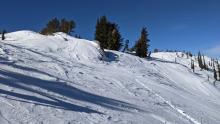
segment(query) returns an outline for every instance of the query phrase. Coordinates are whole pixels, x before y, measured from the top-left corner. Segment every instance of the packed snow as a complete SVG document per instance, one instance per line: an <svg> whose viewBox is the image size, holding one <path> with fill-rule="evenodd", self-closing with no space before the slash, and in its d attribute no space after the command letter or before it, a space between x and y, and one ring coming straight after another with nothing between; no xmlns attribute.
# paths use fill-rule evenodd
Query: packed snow
<svg viewBox="0 0 220 124"><path fill-rule="evenodd" d="M218 81L214 83L213 74L212 70L208 71L200 70L197 63L195 63L195 74L190 68L191 59L196 61L196 57L191 57L187 58L185 54L180 52L164 52L152 53L152 58L140 58L129 54L116 51L105 50L105 54L99 47L98 42L75 38L62 33L56 33L51 36L46 36L30 31L19 31L11 33L7 33L4 41L0 40L0 124L220 124L220 86ZM205 60L210 60L207 56Z"/></svg>

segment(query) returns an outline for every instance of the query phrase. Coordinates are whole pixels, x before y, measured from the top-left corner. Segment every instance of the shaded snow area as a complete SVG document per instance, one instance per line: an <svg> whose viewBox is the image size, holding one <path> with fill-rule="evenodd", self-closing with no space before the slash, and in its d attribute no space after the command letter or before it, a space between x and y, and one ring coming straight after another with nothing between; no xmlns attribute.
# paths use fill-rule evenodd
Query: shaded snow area
<svg viewBox="0 0 220 124"><path fill-rule="evenodd" d="M161 52L152 54L152 58L148 59L139 58L132 55L115 51L106 50L105 56L96 42L75 38L62 33L57 33L52 36L44 36L34 32L28 31L19 31L6 34L6 41L0 41L0 124L220 124L220 93L219 82L216 82L216 86L213 85L213 72L209 71L200 70L195 62L195 74L190 68L191 58L182 57L180 53L171 53Z"/></svg>

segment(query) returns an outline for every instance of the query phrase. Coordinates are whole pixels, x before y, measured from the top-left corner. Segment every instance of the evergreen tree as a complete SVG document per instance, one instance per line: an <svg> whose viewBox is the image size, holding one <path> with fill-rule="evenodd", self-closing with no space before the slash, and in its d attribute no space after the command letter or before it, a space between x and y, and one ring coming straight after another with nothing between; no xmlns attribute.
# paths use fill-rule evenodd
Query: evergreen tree
<svg viewBox="0 0 220 124"><path fill-rule="evenodd" d="M109 34L110 34L108 37L108 49L113 50L117 50L117 52L120 48L122 44L122 42L121 44L122 40L119 30L118 31L118 26L116 24L112 24L112 26L109 30Z"/></svg>
<svg viewBox="0 0 220 124"><path fill-rule="evenodd" d="M200 68L203 69L204 69L204 66L203 65L201 53L199 51L198 56L198 63Z"/></svg>
<svg viewBox="0 0 220 124"><path fill-rule="evenodd" d="M193 56L191 52L188 52L189 56L192 57Z"/></svg>
<svg viewBox="0 0 220 124"><path fill-rule="evenodd" d="M151 58L151 51L149 51L148 56L148 58Z"/></svg>
<svg viewBox="0 0 220 124"><path fill-rule="evenodd" d="M50 35L54 33L59 31L60 23L58 19L56 18L53 19L48 22L46 27L42 29L41 34L46 35Z"/></svg>
<svg viewBox="0 0 220 124"><path fill-rule="evenodd" d="M67 34L71 34L69 33L73 32L73 30L75 27L75 22L73 20L69 21L65 20L67 19L62 19L61 22L59 31L62 32L66 33Z"/></svg>
<svg viewBox="0 0 220 124"><path fill-rule="evenodd" d="M148 33L146 28L144 27L141 32L141 36L139 40L137 41L136 46L136 55L140 57L147 57L148 52L149 42L150 40L148 38Z"/></svg>
<svg viewBox="0 0 220 124"><path fill-rule="evenodd" d="M129 40L126 40L125 43L124 47L122 51L122 52L126 52L127 51L129 46L128 47L129 43Z"/></svg>
<svg viewBox="0 0 220 124"><path fill-rule="evenodd" d="M220 81L220 65L219 64L217 65L218 71L218 78Z"/></svg>
<svg viewBox="0 0 220 124"><path fill-rule="evenodd" d="M108 34L109 36L108 27L108 22L106 16L104 16L100 17L97 21L95 35L95 40L99 41L100 43L100 47L103 49L107 48L108 44Z"/></svg>
<svg viewBox="0 0 220 124"><path fill-rule="evenodd" d="M194 73L195 65L194 67L194 62L195 61L191 60L191 68L193 71Z"/></svg>
<svg viewBox="0 0 220 124"><path fill-rule="evenodd" d="M95 40L99 41L100 42L100 46L103 50L104 49L119 50L122 45L122 41L121 34L120 34L118 25L114 23L109 22L106 17L107 16L103 16L101 17L97 20L95 35Z"/></svg>
<svg viewBox="0 0 220 124"><path fill-rule="evenodd" d="M192 57L192 53L188 51L187 53L186 51L187 59L190 57Z"/></svg>
<svg viewBox="0 0 220 124"><path fill-rule="evenodd" d="M215 59L211 58L211 67L214 67L214 60Z"/></svg>
<svg viewBox="0 0 220 124"><path fill-rule="evenodd" d="M156 47L154 50L154 53L160 52L159 51Z"/></svg>
<svg viewBox="0 0 220 124"><path fill-rule="evenodd" d="M215 64L215 60L213 58L213 62L212 66L214 69Z"/></svg>
<svg viewBox="0 0 220 124"><path fill-rule="evenodd" d="M215 67L213 71L214 71L214 79L217 80L217 73L215 69Z"/></svg>
<svg viewBox="0 0 220 124"><path fill-rule="evenodd" d="M76 33L75 38L77 38L81 39L81 36L77 34Z"/></svg>
<svg viewBox="0 0 220 124"><path fill-rule="evenodd" d="M3 30L2 35L2 40L5 40L5 36L6 30Z"/></svg>
<svg viewBox="0 0 220 124"><path fill-rule="evenodd" d="M202 56L203 60L203 65L202 63L203 69L208 70L208 66L206 64L205 60L204 55Z"/></svg>
<svg viewBox="0 0 220 124"><path fill-rule="evenodd" d="M189 56L189 53L188 52L186 54L188 60Z"/></svg>
<svg viewBox="0 0 220 124"><path fill-rule="evenodd" d="M72 32L73 32L73 30L75 27L75 22L71 20L72 21L68 21L64 19L63 18L60 22L57 18L53 18L55 19L50 20L47 24L45 28L42 29L41 34L46 35L52 35L54 33L59 32L63 32L69 34Z"/></svg>

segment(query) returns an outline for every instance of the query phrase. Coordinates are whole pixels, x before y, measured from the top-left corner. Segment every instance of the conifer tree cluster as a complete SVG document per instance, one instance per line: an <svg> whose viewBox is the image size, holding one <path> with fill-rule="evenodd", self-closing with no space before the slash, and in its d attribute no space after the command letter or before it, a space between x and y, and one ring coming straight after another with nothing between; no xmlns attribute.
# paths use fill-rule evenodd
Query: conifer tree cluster
<svg viewBox="0 0 220 124"><path fill-rule="evenodd" d="M146 57L147 57L149 45L149 41L150 41L148 38L148 33L146 27L144 27L143 29L142 27L141 33L141 37L140 38L136 43L135 47L136 55L143 58Z"/></svg>
<svg viewBox="0 0 220 124"><path fill-rule="evenodd" d="M186 52L187 59L190 57L192 57L192 53L190 52Z"/></svg>
<svg viewBox="0 0 220 124"><path fill-rule="evenodd" d="M122 42L121 34L120 34L118 25L115 23L110 22L108 21L106 16L104 16L100 17L97 21L95 35L95 40L96 40L100 42L100 46L102 49L119 50L121 48L122 44L121 42Z"/></svg>
<svg viewBox="0 0 220 124"><path fill-rule="evenodd" d="M200 51L198 54L198 63L200 68L203 69L208 70L208 67L205 61L204 56L205 55L201 55Z"/></svg>
<svg viewBox="0 0 220 124"><path fill-rule="evenodd" d="M212 59L212 63L211 61L213 69L214 77L215 80L219 80L220 82L220 65L218 61L219 60L216 60Z"/></svg>
<svg viewBox="0 0 220 124"><path fill-rule="evenodd" d="M69 21L65 19L62 19L61 21L56 18L55 18L51 20L47 23L47 24L45 28L42 29L41 34L46 35L51 35L56 32L62 32L68 34L69 34L74 31L73 30L75 27L75 22L72 20Z"/></svg>
<svg viewBox="0 0 220 124"><path fill-rule="evenodd" d="M214 69L214 65L215 61L212 57L210 62L209 60L209 66L213 67Z"/></svg>

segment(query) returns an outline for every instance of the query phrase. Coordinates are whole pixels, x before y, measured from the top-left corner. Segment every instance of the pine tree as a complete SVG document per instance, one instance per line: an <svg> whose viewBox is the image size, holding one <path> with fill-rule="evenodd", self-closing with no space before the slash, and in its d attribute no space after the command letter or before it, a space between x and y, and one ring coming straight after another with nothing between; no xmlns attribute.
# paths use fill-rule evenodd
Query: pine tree
<svg viewBox="0 0 220 124"><path fill-rule="evenodd" d="M81 36L77 34L76 33L75 38L81 39Z"/></svg>
<svg viewBox="0 0 220 124"><path fill-rule="evenodd" d="M191 52L188 52L189 56L192 57L193 56Z"/></svg>
<svg viewBox="0 0 220 124"><path fill-rule="evenodd" d="M217 73L215 69L215 67L213 71L214 71L214 79L217 80Z"/></svg>
<svg viewBox="0 0 220 124"><path fill-rule="evenodd" d="M148 52L149 42L150 40L148 38L148 33L146 27L144 27L141 32L141 36L139 40L137 41L136 46L136 55L140 57L147 57Z"/></svg>
<svg viewBox="0 0 220 124"><path fill-rule="evenodd" d="M3 30L2 35L2 40L5 40L5 36L6 30Z"/></svg>
<svg viewBox="0 0 220 124"><path fill-rule="evenodd" d="M212 57L211 62L212 67L214 67L214 59Z"/></svg>
<svg viewBox="0 0 220 124"><path fill-rule="evenodd" d="M149 51L148 56L148 58L151 58L151 51Z"/></svg>
<svg viewBox="0 0 220 124"><path fill-rule="evenodd" d="M198 63L200 68L203 69L204 69L204 66L203 65L201 53L199 51L198 56Z"/></svg>
<svg viewBox="0 0 220 124"><path fill-rule="evenodd" d="M212 67L216 66L215 65L215 60L213 58L213 62Z"/></svg>
<svg viewBox="0 0 220 124"><path fill-rule="evenodd" d="M118 26L115 24L110 25L113 26L109 29L109 33L110 35L108 37L108 49L113 50L117 50L118 51L122 45L122 39L120 33L118 29Z"/></svg>
<svg viewBox="0 0 220 124"><path fill-rule="evenodd" d="M217 65L218 71L218 78L220 81L220 65L219 64ZM217 61L218 61L218 60L217 59Z"/></svg>
<svg viewBox="0 0 220 124"><path fill-rule="evenodd" d="M107 45L108 41L108 34L109 36L108 31L108 22L106 16L104 16L100 17L97 21L95 35L95 40L99 41L100 43L100 47L103 49L107 48L108 44Z"/></svg>
<svg viewBox="0 0 220 124"><path fill-rule="evenodd" d="M129 40L126 40L125 43L124 47L122 51L122 52L126 52L127 51L129 46L128 47L129 43Z"/></svg>
<svg viewBox="0 0 220 124"><path fill-rule="evenodd" d="M194 67L194 62L195 61L191 60L191 68L193 71L194 73L195 65Z"/></svg>
<svg viewBox="0 0 220 124"><path fill-rule="evenodd" d="M202 57L203 58L202 63L203 69L208 70L208 66L206 64L205 59L203 54Z"/></svg>
<svg viewBox="0 0 220 124"><path fill-rule="evenodd" d="M95 40L99 41L100 42L100 46L103 50L104 49L119 50L122 45L122 41L121 34L120 34L118 25L114 23L109 22L106 17L107 16L103 16L101 17L97 20L95 35Z"/></svg>
<svg viewBox="0 0 220 124"><path fill-rule="evenodd" d="M41 34L46 35L50 35L54 33L59 31L60 23L58 19L56 18L55 18L51 20L47 23L47 25L41 32Z"/></svg>
<svg viewBox="0 0 220 124"><path fill-rule="evenodd" d="M65 20L67 19L62 19L60 23L60 26L59 31L62 32L66 33L67 34L71 34L69 33L73 32L73 30L75 27L75 22L73 20L69 21Z"/></svg>
<svg viewBox="0 0 220 124"><path fill-rule="evenodd" d="M41 34L46 35L52 35L54 33L59 32L63 32L69 34L72 32L73 32L73 30L75 27L75 22L72 20L68 21L64 19L63 18L60 22L57 18L53 18L55 19L50 20L47 24L45 28L42 29Z"/></svg>
<svg viewBox="0 0 220 124"><path fill-rule="evenodd" d="M160 52L159 51L156 47L154 50L154 53Z"/></svg>

